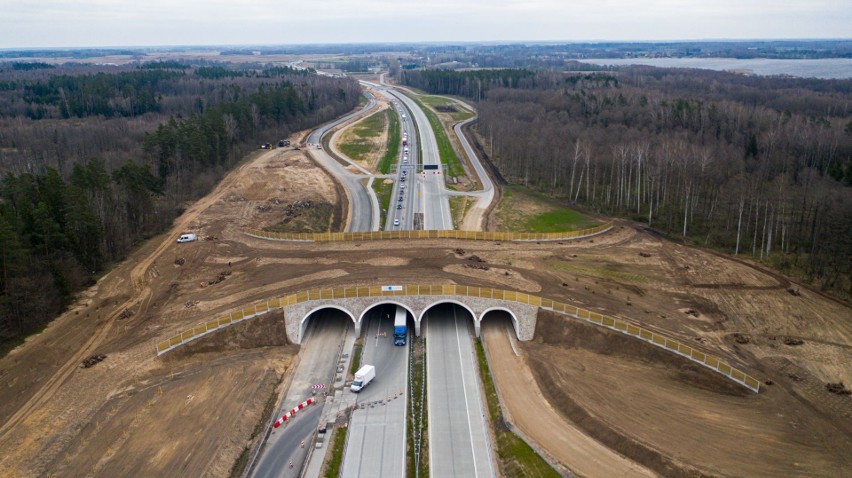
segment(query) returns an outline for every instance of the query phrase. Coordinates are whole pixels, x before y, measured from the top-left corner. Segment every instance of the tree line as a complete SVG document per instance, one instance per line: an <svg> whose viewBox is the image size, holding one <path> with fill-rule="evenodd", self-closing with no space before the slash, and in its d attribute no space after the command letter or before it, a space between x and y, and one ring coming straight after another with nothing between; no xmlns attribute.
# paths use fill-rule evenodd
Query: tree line
<svg viewBox="0 0 852 478"><path fill-rule="evenodd" d="M591 210L631 218L673 236L762 260L811 281L821 287L852 295L852 124L850 108L852 81L748 77L720 72L659 69L645 67L590 74L541 73L519 80L515 88L493 87L478 102L479 119L477 129L487 153L505 178ZM477 99L454 72L446 74L448 84L458 85L451 93ZM417 85L438 93L435 82Z"/></svg>
<svg viewBox="0 0 852 478"><path fill-rule="evenodd" d="M0 348L34 331L61 312L77 291L89 284L112 263L124 258L136 242L166 229L188 201L204 195L245 153L261 144L338 117L356 106L361 92L357 82L282 69L217 78L191 73L176 75L153 67L103 78L104 72L75 79L57 71L56 79L23 80L15 101L32 104L48 103L49 89L36 97L26 96L36 82L42 85L90 85L92 81L106 92L119 92L145 83L161 107L130 117L120 104L101 103L102 115L89 110L80 118L46 117L39 120L24 114L0 118L0 283ZM84 95L99 96L92 89Z"/></svg>

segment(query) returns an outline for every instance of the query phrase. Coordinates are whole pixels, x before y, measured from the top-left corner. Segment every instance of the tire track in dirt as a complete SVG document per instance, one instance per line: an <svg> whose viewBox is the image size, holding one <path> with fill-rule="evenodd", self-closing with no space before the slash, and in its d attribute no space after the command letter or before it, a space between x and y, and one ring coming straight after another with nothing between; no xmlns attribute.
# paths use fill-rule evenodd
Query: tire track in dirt
<svg viewBox="0 0 852 478"><path fill-rule="evenodd" d="M102 343L112 329L114 324L123 311L139 303L141 315L147 308L146 301L150 302L151 290L146 279L148 270L171 244L172 234L168 233L157 248L139 262L130 272L131 297L120 305L98 326L94 335L64 364L51 376L39 390L0 427L0 440L2 440L34 410L44 405L78 368L78 364L98 346ZM220 199L223 194L252 166L274 152L273 150L248 161L226 176L213 192L195 203L181 216L176 220L171 230L183 229L204 211ZM100 280L105 280L109 275Z"/></svg>

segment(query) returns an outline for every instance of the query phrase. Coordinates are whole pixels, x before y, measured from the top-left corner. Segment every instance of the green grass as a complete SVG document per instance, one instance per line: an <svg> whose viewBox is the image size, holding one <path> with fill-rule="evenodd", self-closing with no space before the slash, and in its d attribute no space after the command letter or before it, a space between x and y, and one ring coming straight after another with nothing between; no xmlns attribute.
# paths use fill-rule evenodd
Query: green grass
<svg viewBox="0 0 852 478"><path fill-rule="evenodd" d="M412 99L418 103L427 117L435 135L441 163L446 164L447 168L446 174L453 176L459 176L463 171L459 159L456 155L448 138L441 122L434 111L425 105L417 96Z"/></svg>
<svg viewBox="0 0 852 478"><path fill-rule="evenodd" d="M441 96L425 95L419 98L426 104L430 106L435 107L447 105L451 105L457 109L458 111L450 113L444 113L449 114L454 121L462 121L470 118L474 116L474 113L468 110L449 98Z"/></svg>
<svg viewBox="0 0 852 478"><path fill-rule="evenodd" d="M385 184L385 179L375 178L372 184L373 189L376 193L381 211L380 224L384 225L389 210L392 206L391 203L393 188L393 183Z"/></svg>
<svg viewBox="0 0 852 478"><path fill-rule="evenodd" d="M350 375L354 375L358 369L360 362L362 353L363 345L363 341L360 337L354 344L352 356L350 362Z"/></svg>
<svg viewBox="0 0 852 478"><path fill-rule="evenodd" d="M384 130L387 119L385 112L378 112L369 116L365 119L352 127L353 138L349 141L339 145L340 151L354 160L361 161L367 159L364 157L374 151L374 147L369 140L376 137L380 136Z"/></svg>
<svg viewBox="0 0 852 478"><path fill-rule="evenodd" d="M400 130L400 123L399 116L394 108L387 108L388 132L386 151L378 166L378 171L383 174L389 174L393 165L397 160L401 141Z"/></svg>
<svg viewBox="0 0 852 478"><path fill-rule="evenodd" d="M486 398L486 403L495 434L498 459L504 476L521 477L540 477L547 478L560 476L555 470L522 439L510 431L504 428L502 415L495 385L494 385L481 340L477 339L475 343L480 375Z"/></svg>
<svg viewBox="0 0 852 478"><path fill-rule="evenodd" d="M416 406L422 406L422 431L419 463L419 469L415 470L414 450L414 430L417 425L415 410L411 407L410 397L406 406L409 407L407 418L408 422L407 431L407 437L406 476L412 477L416 476L415 471L419 472L420 477L429 477L428 448L428 412L427 395L424 395L422 403L416 403ZM423 373L426 365L425 346L425 339L421 337L414 337L409 344L411 348L410 353L414 355L414 360L410 372L412 379L408 392L410 396L419 397L423 383Z"/></svg>
<svg viewBox="0 0 852 478"><path fill-rule="evenodd" d="M331 456L329 460L328 465L324 474L324 478L336 478L339 476L341 469L344 450L348 428L336 428L332 433L331 441L332 445Z"/></svg>
<svg viewBox="0 0 852 478"><path fill-rule="evenodd" d="M453 223L455 228L458 229L461 225L464 219L465 214L468 208L471 207L474 201L469 198L462 196L451 196L449 199L449 206L450 206Z"/></svg>
<svg viewBox="0 0 852 478"><path fill-rule="evenodd" d="M503 197L497 207L497 216L500 222L500 230L514 232L563 232L590 228L596 226L599 222L574 210L564 207L556 201L544 195L521 186L509 186L504 189Z"/></svg>

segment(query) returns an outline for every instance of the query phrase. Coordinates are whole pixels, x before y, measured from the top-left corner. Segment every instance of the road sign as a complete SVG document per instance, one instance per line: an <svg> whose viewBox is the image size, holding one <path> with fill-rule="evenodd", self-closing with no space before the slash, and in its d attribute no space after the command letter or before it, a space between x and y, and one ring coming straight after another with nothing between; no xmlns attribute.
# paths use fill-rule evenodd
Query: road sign
<svg viewBox="0 0 852 478"><path fill-rule="evenodd" d="M315 385L311 385L311 388L315 390L321 389L325 388L325 384L313 384Z"/></svg>

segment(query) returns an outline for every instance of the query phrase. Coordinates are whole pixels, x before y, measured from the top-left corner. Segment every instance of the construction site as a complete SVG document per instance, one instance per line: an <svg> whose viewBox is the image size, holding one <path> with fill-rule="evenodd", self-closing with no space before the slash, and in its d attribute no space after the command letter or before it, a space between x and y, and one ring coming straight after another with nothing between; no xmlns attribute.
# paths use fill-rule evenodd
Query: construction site
<svg viewBox="0 0 852 478"><path fill-rule="evenodd" d="M558 314L540 310L532 341L513 342L502 321L483 322L482 337L506 421L488 427L510 427L565 473L580 476L843 476L852 466L852 398L846 384L852 384L852 314L848 303L804 287L757 263L673 242L631 222L617 221L610 232L577 241L531 242L462 241L441 239L325 242L281 242L249 237L244 231L300 222L302 230L341 215L342 194L335 181L300 149L282 148L252 153L206 197L188 207L169 233L151 239L84 293L67 312L0 360L0 447L0 470L7 476L229 476L264 434L266 423L298 360L300 346L287 342L282 312L272 312L212 333L158 357L156 344L181 331L253 302L310 289L422 283L471 285L530 293L636 323L721 358L761 381L758 394L681 357L629 337ZM185 230L198 234L198 241L177 244L175 238Z"/></svg>

